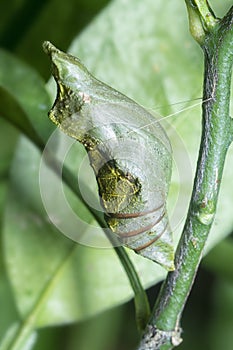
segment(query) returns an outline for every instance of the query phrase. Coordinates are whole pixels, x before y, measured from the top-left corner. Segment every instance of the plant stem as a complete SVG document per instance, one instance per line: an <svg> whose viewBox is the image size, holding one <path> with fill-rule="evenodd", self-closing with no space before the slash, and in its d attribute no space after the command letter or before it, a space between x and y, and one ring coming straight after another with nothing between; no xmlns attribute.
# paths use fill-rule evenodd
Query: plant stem
<svg viewBox="0 0 233 350"><path fill-rule="evenodd" d="M226 16L205 34L205 40L201 42L204 54L205 72L204 76L203 97L203 110L202 133L199 155L191 200L188 214L176 253L175 260L176 271L169 273L162 287L150 320L138 349L142 350L171 349L179 344L182 340L180 336L180 318L194 280L202 255L205 244L215 215L218 196L226 154L233 137L232 120L229 115L230 92L231 82L231 74L233 59L233 6Z"/></svg>
<svg viewBox="0 0 233 350"><path fill-rule="evenodd" d="M192 2L194 7L196 7L201 18L203 23L203 27L205 27L206 31L210 30L215 27L215 26L218 21L208 3L208 1L204 0L186 0L186 3L191 2Z"/></svg>
<svg viewBox="0 0 233 350"><path fill-rule="evenodd" d="M204 40L205 40L205 34L213 28L215 27L219 20L215 17L214 13L206 0L185 0L185 1L187 8L189 20L189 23L190 31L195 40L201 45L202 45Z"/></svg>

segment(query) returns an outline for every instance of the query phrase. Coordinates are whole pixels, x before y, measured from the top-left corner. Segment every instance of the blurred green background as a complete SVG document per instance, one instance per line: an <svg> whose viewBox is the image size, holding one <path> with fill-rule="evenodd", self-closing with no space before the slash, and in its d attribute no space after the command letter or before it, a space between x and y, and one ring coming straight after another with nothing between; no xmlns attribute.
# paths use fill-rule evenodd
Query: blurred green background
<svg viewBox="0 0 233 350"><path fill-rule="evenodd" d="M0 27L1 32L0 37L1 47L6 48L37 69L44 78L48 78L50 74L50 68L46 57L41 49L41 45L44 40L49 40L65 50L66 50L73 39L80 31L85 28L98 13L108 2L108 0L94 0L90 1L80 0L71 0L64 2L57 0L45 1L47 0L37 1L14 0L10 1L1 0Z"/></svg>
<svg viewBox="0 0 233 350"><path fill-rule="evenodd" d="M65 51L72 42L96 17L108 4L109 0L68 0L63 2L59 0L43 0L35 2L27 0L1 0L0 23L0 47L26 63L39 73L45 82L50 78L50 67L46 56L41 49L41 45L44 40L49 40ZM232 350L233 338L233 270L232 265L233 251L231 235L213 248L203 261L182 319L183 335L184 341L178 349L201 350ZM65 322L59 326L41 327L38 332L38 339L33 349L38 350L78 350L126 350L134 349L139 339L134 318L134 305L132 300L121 305L110 308L84 320L76 322ZM0 219L1 229L5 224L5 207L10 184L9 175L12 170L12 158L17 148L18 132L4 120L0 119L1 126L0 175L0 203L1 215ZM5 248L1 240L0 275L0 340L2 340L6 331L14 321L23 316L17 305L17 299L10 274L6 270L7 262ZM213 1L218 15L222 15L232 1ZM148 289L148 295L152 306L160 287L160 283ZM196 75L197 64L195 58L201 55L196 47L193 52L193 74ZM162 1L167 4L158 9L164 13L169 6L170 1ZM142 12L141 26L147 26L147 20ZM180 1L176 1L178 10L175 20L179 21L179 15ZM17 178L17 168L14 164L15 169L14 182ZM175 92L173 99L180 97ZM30 284L30 280L25 280L25 284ZM229 229L224 236L231 234ZM184 27L184 32L188 32L188 28ZM171 26L167 31L174 31ZM156 22L161 19L157 15ZM161 88L158 93L163 94Z"/></svg>

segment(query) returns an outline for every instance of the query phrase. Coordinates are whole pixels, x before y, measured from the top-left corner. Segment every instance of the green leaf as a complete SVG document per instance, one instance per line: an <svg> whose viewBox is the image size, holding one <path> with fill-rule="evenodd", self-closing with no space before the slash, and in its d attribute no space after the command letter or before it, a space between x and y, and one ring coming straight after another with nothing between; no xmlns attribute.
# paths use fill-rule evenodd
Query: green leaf
<svg viewBox="0 0 233 350"><path fill-rule="evenodd" d="M18 146L12 169L12 185L5 219L4 242L7 269L13 288L17 305L22 318L30 318L37 327L48 325L72 322L86 318L103 310L119 304L131 298L133 294L126 275L113 249L100 249L79 245L66 238L50 224L48 215L42 205L38 180L40 160L40 154L29 142L23 139ZM154 272L158 269L153 263L137 256L135 255L134 259L138 266L138 271L147 287L155 282ZM77 213L81 202L73 196L73 204ZM160 274L156 279L161 279L163 272L160 268ZM56 198L54 204L56 207Z"/></svg>
<svg viewBox="0 0 233 350"><path fill-rule="evenodd" d="M0 121L1 125L0 132L1 145L0 152L0 176L4 176L8 174L8 170L13 156L15 147L17 140L18 132L10 125L1 118ZM1 99L1 104L3 104L3 102Z"/></svg>
<svg viewBox="0 0 233 350"><path fill-rule="evenodd" d="M10 327L4 337L0 342L0 350L7 350L11 349L18 350L31 350L33 347L36 341L37 335L37 333L33 331L30 327L28 328L21 328L19 323L15 323L10 326ZM23 333L23 337L19 336Z"/></svg>
<svg viewBox="0 0 233 350"><path fill-rule="evenodd" d="M110 0L93 0L89 1L83 0L69 0L69 2L62 2L59 0L53 0L49 1L43 0L35 4L31 4L29 0L25 0L24 3L27 2L16 14L18 29L21 35L16 35L14 18L9 21L7 26L4 31L6 35L3 39L7 47L15 45L15 52L35 67L40 73L46 73L47 77L49 73L49 67L45 56L41 49L41 44L46 38L49 39L67 49L67 47L75 35L85 27L91 20ZM0 15L1 24L5 19L5 8ZM6 7L10 8L6 0L0 2L6 2ZM51 16L53 19L51 25Z"/></svg>
<svg viewBox="0 0 233 350"><path fill-rule="evenodd" d="M11 288L6 274L3 257L3 253L2 240L0 242L0 299L1 303L0 322L0 340L2 339L8 329L9 325L10 325L18 320L18 315L16 310L14 301ZM4 209L7 196L7 181L0 181L0 219L1 239L2 237L2 225Z"/></svg>
<svg viewBox="0 0 233 350"><path fill-rule="evenodd" d="M0 49L0 97L2 102L0 106L0 114L15 125L27 135L38 143L41 138L45 142L52 132L53 128L46 117L50 104L50 100L42 80L35 71L8 53Z"/></svg>

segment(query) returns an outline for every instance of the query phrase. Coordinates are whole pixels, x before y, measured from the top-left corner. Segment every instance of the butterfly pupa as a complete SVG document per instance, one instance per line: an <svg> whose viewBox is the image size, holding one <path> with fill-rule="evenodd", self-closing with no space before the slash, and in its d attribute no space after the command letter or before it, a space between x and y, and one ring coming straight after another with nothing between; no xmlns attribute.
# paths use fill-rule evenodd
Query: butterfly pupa
<svg viewBox="0 0 233 350"><path fill-rule="evenodd" d="M78 58L59 50L49 42L45 42L43 46L46 53L50 56L52 63L52 72L57 84L57 96L53 106L49 113L50 119L66 134L82 143L88 153L90 163L94 171L98 185L100 202L103 208L107 224L110 229L119 239L122 244L139 254L158 263L170 271L174 269L173 260L174 256L171 230L169 225L166 207L166 201L171 177L172 153L170 142L165 132L152 115L134 101L92 76Z"/></svg>

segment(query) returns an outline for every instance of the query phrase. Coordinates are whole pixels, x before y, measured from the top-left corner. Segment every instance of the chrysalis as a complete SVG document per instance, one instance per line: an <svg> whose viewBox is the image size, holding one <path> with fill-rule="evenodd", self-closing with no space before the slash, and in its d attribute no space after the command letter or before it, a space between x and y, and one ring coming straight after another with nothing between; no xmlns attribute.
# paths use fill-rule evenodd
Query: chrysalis
<svg viewBox="0 0 233 350"><path fill-rule="evenodd" d="M53 74L57 84L57 95L56 100L49 114L50 119L65 133L82 143L88 153L89 159L97 180L101 205L105 213L105 219L111 231L117 235L123 244L143 256L157 262L169 270L174 270L172 237L166 210L166 200L170 181L172 156L170 143L164 131L154 117L132 100L93 77L77 58L73 56L60 51L48 42L44 42L44 50L52 60Z"/></svg>

